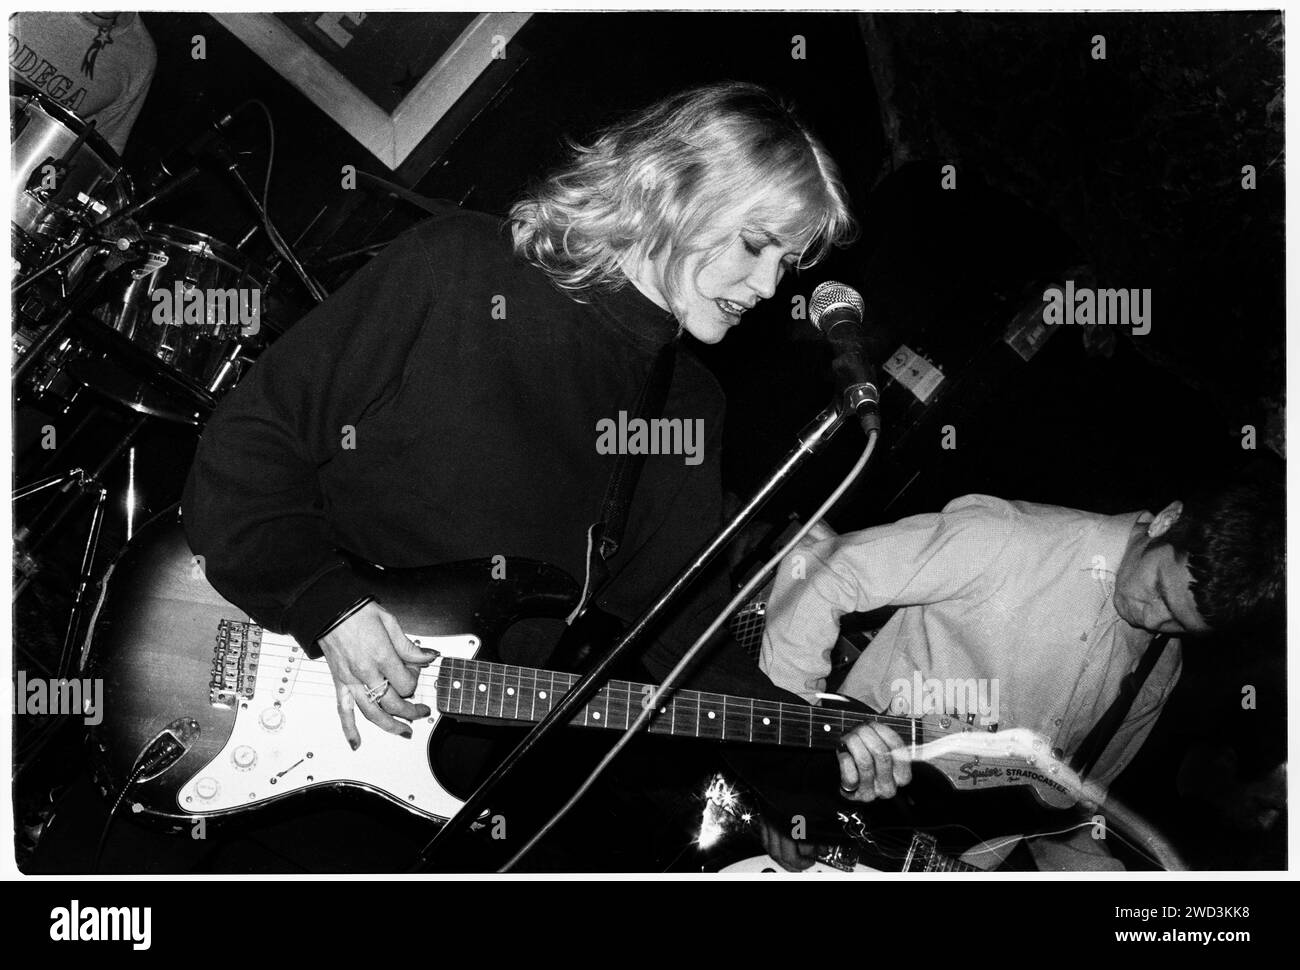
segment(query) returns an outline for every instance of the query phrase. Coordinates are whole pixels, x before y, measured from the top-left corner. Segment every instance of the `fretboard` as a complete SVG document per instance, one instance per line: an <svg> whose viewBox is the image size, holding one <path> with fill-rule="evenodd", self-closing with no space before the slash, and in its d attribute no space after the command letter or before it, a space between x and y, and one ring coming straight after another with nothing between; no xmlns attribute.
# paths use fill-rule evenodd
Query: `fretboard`
<svg viewBox="0 0 1300 970"><path fill-rule="evenodd" d="M680 689L656 709L645 729L652 733L727 741L813 748L833 748L843 733L868 720L885 720L907 744L924 744L928 739L924 722L858 712ZM437 678L437 710L449 715L530 723L541 720L580 677L574 674L444 656ZM656 689L652 685L614 680L598 691L571 722L574 726L601 727L624 730L634 722Z"/></svg>

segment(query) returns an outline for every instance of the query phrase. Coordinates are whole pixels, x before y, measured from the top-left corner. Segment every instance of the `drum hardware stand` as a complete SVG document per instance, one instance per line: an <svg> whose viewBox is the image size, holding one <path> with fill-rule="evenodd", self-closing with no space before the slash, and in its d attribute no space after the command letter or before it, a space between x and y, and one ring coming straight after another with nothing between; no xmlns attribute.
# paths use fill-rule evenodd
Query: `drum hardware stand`
<svg viewBox="0 0 1300 970"><path fill-rule="evenodd" d="M263 227L259 224L254 224L240 239L234 246L235 250L241 252Z"/></svg>
<svg viewBox="0 0 1300 970"><path fill-rule="evenodd" d="M71 663L73 643L80 625L93 573L94 562L101 534L108 491L102 482L103 475L111 465L129 446L149 418L140 415L110 452L89 474L83 468L74 468L63 474L50 477L15 490L12 498L14 502L58 486L58 492L33 518L32 522L15 530L14 537L16 581L12 599L16 601L30 586L32 580L42 568L35 554L73 510L83 495L92 493L96 499L83 551L79 575L60 653L58 677L66 677Z"/></svg>
<svg viewBox="0 0 1300 970"><path fill-rule="evenodd" d="M47 262L38 269L19 280L11 289L12 294L16 295L40 278L55 270L93 246L93 242L77 244Z"/></svg>
<svg viewBox="0 0 1300 970"><path fill-rule="evenodd" d="M83 554L79 578L59 658L57 677L67 677L72 643L79 621L102 528L103 517L108 491L102 484L94 480L82 468L74 468L63 475L52 477L15 491L14 501L60 484L75 487L84 493L95 492L96 501ZM32 545L23 548L24 530L20 529L15 537L15 562L20 578L14 595L15 599L26 589L40 568L32 554Z"/></svg>
<svg viewBox="0 0 1300 970"><path fill-rule="evenodd" d="M33 474L48 474L60 461L62 455L92 423L103 416L106 410L103 404L95 400L86 410L79 420L76 426L66 435L61 436L64 440L31 470Z"/></svg>
<svg viewBox="0 0 1300 970"><path fill-rule="evenodd" d="M139 236L129 232L116 236L101 236L88 245L102 244L108 247L107 256L78 287L67 301L63 311L32 344L11 371L11 379L16 385L36 363L43 358L45 351L57 341L77 314L89 306L91 301L107 278L117 269L140 258L135 248L140 241Z"/></svg>
<svg viewBox="0 0 1300 970"><path fill-rule="evenodd" d="M242 193L262 220L264 226L270 226L269 217L259 198L248 184L239 168L238 159L228 146L219 142L214 151L225 164L227 170ZM268 231L268 237L276 249L303 283L308 292L317 303L323 302L328 295L321 285L309 275L287 241L281 238L277 241L275 235Z"/></svg>
<svg viewBox="0 0 1300 970"><path fill-rule="evenodd" d="M15 491L13 497L15 501L59 485L66 497L59 515L36 540L22 547L31 530L25 528L15 531L15 566L22 575L14 595L16 601L40 568L32 553L68 513L82 493L95 492L96 502L83 551L75 595L66 625L55 677L59 679L67 678L71 670L76 637L80 627L92 578L108 493L99 479L112 460L119 455L146 420L143 416L135 422L123 443L90 474L77 467L64 474L39 481ZM33 761L36 755L72 718L66 716L53 718L45 729L26 741L22 749L15 753L15 778ZM20 651L46 675L50 673L47 666L14 638L15 651ZM75 487L79 494L66 496Z"/></svg>

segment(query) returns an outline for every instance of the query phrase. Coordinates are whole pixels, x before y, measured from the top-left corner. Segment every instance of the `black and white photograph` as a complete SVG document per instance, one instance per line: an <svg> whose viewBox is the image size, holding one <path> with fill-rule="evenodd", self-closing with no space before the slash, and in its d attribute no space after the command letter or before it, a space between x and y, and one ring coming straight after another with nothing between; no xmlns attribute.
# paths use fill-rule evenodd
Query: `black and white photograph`
<svg viewBox="0 0 1300 970"><path fill-rule="evenodd" d="M790 885L1018 880L1287 874L1285 34L1282 10L801 10L18 11L8 14L11 203L12 876L67 879L369 878L623 878ZM1107 916L1104 931L1184 933L1174 941L1250 939L1228 896L1134 896ZM110 938L74 893L37 933L56 941Z"/></svg>

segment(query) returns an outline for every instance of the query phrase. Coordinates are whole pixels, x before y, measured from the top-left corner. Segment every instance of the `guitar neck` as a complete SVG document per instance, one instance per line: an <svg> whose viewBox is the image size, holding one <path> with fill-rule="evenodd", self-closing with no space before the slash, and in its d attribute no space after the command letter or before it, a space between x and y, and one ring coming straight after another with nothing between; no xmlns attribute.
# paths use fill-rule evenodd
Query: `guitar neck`
<svg viewBox="0 0 1300 970"><path fill-rule="evenodd" d="M677 690L656 709L646 728L650 733L725 741L811 748L835 748L842 734L861 723L877 720L887 721L907 744L925 744L934 731L918 720L690 690ZM437 677L436 688L438 710L449 715L530 723L540 721L581 677L569 673L486 662L474 659L443 657ZM635 721L656 690L654 685L614 680L598 691L572 721L573 726L600 727L624 730Z"/></svg>

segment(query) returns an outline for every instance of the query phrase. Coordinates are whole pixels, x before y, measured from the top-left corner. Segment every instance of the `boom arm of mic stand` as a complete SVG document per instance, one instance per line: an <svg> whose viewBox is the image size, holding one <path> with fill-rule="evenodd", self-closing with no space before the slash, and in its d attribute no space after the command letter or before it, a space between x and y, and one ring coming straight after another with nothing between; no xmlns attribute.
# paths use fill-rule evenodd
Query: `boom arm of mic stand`
<svg viewBox="0 0 1300 970"><path fill-rule="evenodd" d="M458 812L439 831L421 852L412 871L421 871L427 868L438 849L466 830L486 806L488 798L510 774L517 764L558 728L568 724L611 674L617 662L627 655L648 627L667 611L719 553L808 458L819 452L841 426L847 414L834 404L822 411L799 435L797 445L788 453L768 479L725 526L698 552L679 576L593 668L568 690L544 717L473 793Z"/></svg>

